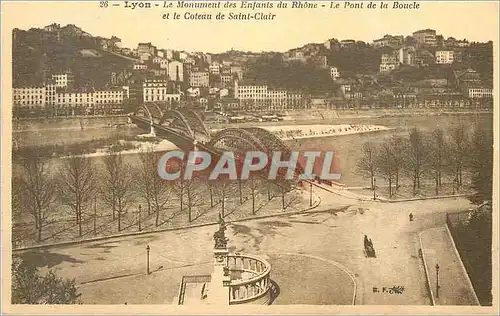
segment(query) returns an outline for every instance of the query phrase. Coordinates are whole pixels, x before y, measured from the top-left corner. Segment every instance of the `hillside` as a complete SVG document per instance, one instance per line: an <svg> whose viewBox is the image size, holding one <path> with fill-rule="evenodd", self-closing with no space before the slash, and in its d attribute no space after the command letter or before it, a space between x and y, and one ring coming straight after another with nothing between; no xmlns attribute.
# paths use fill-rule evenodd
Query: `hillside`
<svg viewBox="0 0 500 316"><path fill-rule="evenodd" d="M75 76L75 86L80 87L90 84L97 88L104 87L109 81L112 72L119 72L132 64L133 60L123 58L101 49L99 42L99 38L70 36L64 35L57 38L48 33L38 29L32 29L28 31L15 30L13 35L13 86L32 86L42 84L43 80L52 74L64 71L71 71Z"/></svg>

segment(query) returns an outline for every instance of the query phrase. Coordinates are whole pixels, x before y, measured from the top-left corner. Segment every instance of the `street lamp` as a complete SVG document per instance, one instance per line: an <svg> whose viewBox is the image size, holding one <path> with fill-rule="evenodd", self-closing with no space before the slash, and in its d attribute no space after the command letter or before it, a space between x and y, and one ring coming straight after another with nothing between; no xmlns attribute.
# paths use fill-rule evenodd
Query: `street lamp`
<svg viewBox="0 0 500 316"><path fill-rule="evenodd" d="M439 288L440 290L439 281L439 268L440 268L438 264L437 263L435 267L436 269L436 297L439 298Z"/></svg>
<svg viewBox="0 0 500 316"><path fill-rule="evenodd" d="M373 181L373 200L376 200L376 179L374 176Z"/></svg>
<svg viewBox="0 0 500 316"><path fill-rule="evenodd" d="M148 244L146 248L147 252L147 273L149 276L150 272L150 262L149 258L150 252L150 247Z"/></svg>

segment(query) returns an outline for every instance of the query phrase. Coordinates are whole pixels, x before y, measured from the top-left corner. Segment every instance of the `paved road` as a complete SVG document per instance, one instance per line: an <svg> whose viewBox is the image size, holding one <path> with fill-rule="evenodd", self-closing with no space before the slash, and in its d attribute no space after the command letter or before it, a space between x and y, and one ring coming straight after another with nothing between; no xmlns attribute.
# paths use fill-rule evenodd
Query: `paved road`
<svg viewBox="0 0 500 316"><path fill-rule="evenodd" d="M322 205L316 210L323 212L255 220L232 224L228 230L230 250L263 256L273 264L271 275L281 288L276 304L302 303L307 304L351 304L353 291L352 275L357 285L356 304L431 304L426 291L423 267L418 257L418 233L425 229L444 225L444 212L452 212L469 208L469 203L462 198L442 200L420 201L391 204L370 201L358 202L326 192L321 192ZM211 269L214 226L131 237L111 241L97 242L21 254L25 259L36 263L44 269L51 267L57 268L63 277L77 278L84 303L137 303L170 304L176 296L181 275L210 273ZM366 233L371 238L377 253L377 258L365 258L363 251L363 237ZM404 294L373 293L373 288L404 286ZM151 270L156 271L148 276L144 275L146 268L146 244L151 246ZM415 214L415 221L408 222L408 212Z"/></svg>

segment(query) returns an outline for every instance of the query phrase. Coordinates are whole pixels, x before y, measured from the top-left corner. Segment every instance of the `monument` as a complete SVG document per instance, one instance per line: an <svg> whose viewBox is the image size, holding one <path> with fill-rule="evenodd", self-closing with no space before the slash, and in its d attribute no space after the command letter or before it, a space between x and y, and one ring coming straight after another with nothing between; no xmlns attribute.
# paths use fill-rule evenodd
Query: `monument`
<svg viewBox="0 0 500 316"><path fill-rule="evenodd" d="M213 234L214 246L213 253L214 257L213 272L209 275L199 275L183 276L181 283L177 300L177 304L182 305L200 304L221 305L219 306L242 304L270 304L272 295L271 291L270 272L271 268L268 262L256 256L238 253L230 253L227 247L228 239L226 236L226 224L222 216L219 213L219 229Z"/></svg>
<svg viewBox="0 0 500 316"><path fill-rule="evenodd" d="M227 244L228 240L225 235L226 226L222 217L219 213L219 230L214 233L213 237L215 244L213 252L214 254L214 270L211 275L211 280L209 288L209 294L207 303L213 305L229 305L229 297L230 273L228 263L228 258L229 252L227 248Z"/></svg>

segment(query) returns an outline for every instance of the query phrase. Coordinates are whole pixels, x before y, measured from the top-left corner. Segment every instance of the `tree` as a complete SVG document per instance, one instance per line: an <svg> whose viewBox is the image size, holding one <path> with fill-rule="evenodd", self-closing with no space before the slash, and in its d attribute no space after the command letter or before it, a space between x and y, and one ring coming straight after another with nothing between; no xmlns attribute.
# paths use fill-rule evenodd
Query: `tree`
<svg viewBox="0 0 500 316"><path fill-rule="evenodd" d="M393 190L392 192L392 187L394 175L394 166L391 150L392 150L390 140L385 140L379 147L377 151L377 155L375 161L376 169L386 181L388 181L389 198L392 198Z"/></svg>
<svg viewBox="0 0 500 316"><path fill-rule="evenodd" d="M400 174L404 166L405 155L406 147L405 141L403 137L399 135L393 135L390 141L391 152L391 160L393 164L393 169L395 180L396 191L398 191L400 184Z"/></svg>
<svg viewBox="0 0 500 316"><path fill-rule="evenodd" d="M435 193L437 196L442 185L442 178L445 166L446 148L446 144L443 129L437 128L430 133L429 138L429 162L430 170L434 179L435 183Z"/></svg>
<svg viewBox="0 0 500 316"><path fill-rule="evenodd" d="M428 151L425 145L424 140L423 134L418 128L413 128L410 132L408 146L408 154L406 164L406 169L412 178L413 186L413 195L416 195L421 186L421 179L425 170L426 163L428 162Z"/></svg>
<svg viewBox="0 0 500 316"><path fill-rule="evenodd" d="M159 161L161 153L155 153L151 147L144 152L141 152L140 157L139 175L143 178L139 181L141 189L140 191L147 202L148 210L148 216L151 212L151 208L155 214L155 226L159 226L159 220L160 214L165 208L170 199L170 187L168 182L160 178L157 172L157 162Z"/></svg>
<svg viewBox="0 0 500 316"><path fill-rule="evenodd" d="M56 274L53 270L49 270L45 276L41 276L37 268L33 265L27 263L21 260L14 260L12 264L12 287L11 300L12 304L76 304L80 303L80 295L77 291L75 279L63 279Z"/></svg>
<svg viewBox="0 0 500 316"><path fill-rule="evenodd" d="M466 127L462 124L452 129L450 143L450 160L455 182L458 189L462 184L462 176L464 165L466 161L467 153L469 149L467 139L468 137Z"/></svg>
<svg viewBox="0 0 500 316"><path fill-rule="evenodd" d="M48 216L49 206L53 202L55 189L54 181L48 172L46 160L40 156L34 151L29 151L20 159L24 170L23 175L19 182L21 187L22 203L22 207L35 219L35 227L37 230L37 240L42 242L42 228L45 223Z"/></svg>
<svg viewBox="0 0 500 316"><path fill-rule="evenodd" d="M377 148L373 142L368 141L363 144L361 157L357 165L358 172L362 174L363 176L370 177L371 181L371 187L373 191L375 186L374 181L375 176L376 166L375 162L377 154L376 150Z"/></svg>
<svg viewBox="0 0 500 316"><path fill-rule="evenodd" d="M145 151L141 151L139 154L140 163L137 169L137 181L139 193L146 203L148 215L151 215L152 206L151 205L152 195L153 179L156 175L156 167L152 148L149 148Z"/></svg>
<svg viewBox="0 0 500 316"><path fill-rule="evenodd" d="M184 181L184 187L186 198L186 203L188 210L188 220L190 224L193 220L192 211L194 207L199 205L202 200L202 197L200 193L200 181L197 179L193 178Z"/></svg>
<svg viewBox="0 0 500 316"><path fill-rule="evenodd" d="M130 196L132 184L132 178L129 172L130 166L124 162L123 157L120 153L109 153L104 158L105 168L103 186L103 197L106 204L112 208L113 214L113 219L115 219L115 212L118 216L118 231L121 231L121 218L128 208L130 201Z"/></svg>
<svg viewBox="0 0 500 316"><path fill-rule="evenodd" d="M258 187L259 183L255 180L255 176L252 174L250 174L250 178L248 182L251 193L252 203L252 213L254 216L256 211L255 207L255 203L256 191Z"/></svg>
<svg viewBox="0 0 500 316"><path fill-rule="evenodd" d="M470 201L475 204L480 204L486 201L492 201L493 185L493 133L491 128L486 128L478 125L476 126L472 135L471 143L472 143L470 167L472 174L472 186L475 191L473 195L469 197Z"/></svg>
<svg viewBox="0 0 500 316"><path fill-rule="evenodd" d="M221 204L221 216L225 218L226 204L226 198L231 184L224 180L222 180L217 183L216 189L218 190L219 200Z"/></svg>
<svg viewBox="0 0 500 316"><path fill-rule="evenodd" d="M79 232L79 236L82 236L82 214L92 202L95 195L96 189L95 169L92 165L91 161L88 157L72 155L64 161L63 165L60 171L58 190L60 198L63 204L68 205L72 210L74 212Z"/></svg>

